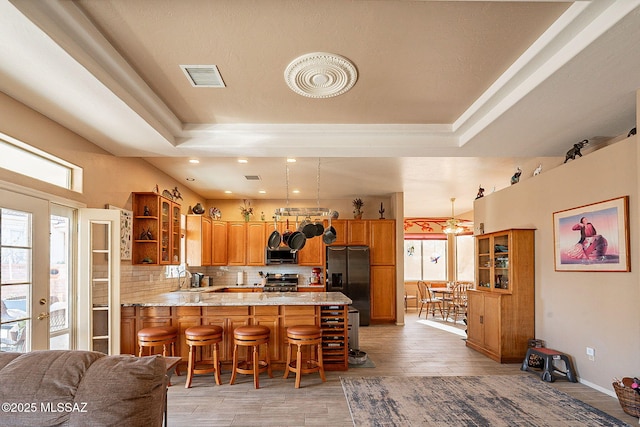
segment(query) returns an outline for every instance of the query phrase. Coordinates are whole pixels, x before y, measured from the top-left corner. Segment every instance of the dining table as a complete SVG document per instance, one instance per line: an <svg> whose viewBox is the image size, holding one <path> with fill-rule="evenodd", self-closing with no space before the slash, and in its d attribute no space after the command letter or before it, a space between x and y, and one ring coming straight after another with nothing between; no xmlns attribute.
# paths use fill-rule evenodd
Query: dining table
<svg viewBox="0 0 640 427"><path fill-rule="evenodd" d="M445 321L447 320L448 316L449 309L448 305L453 302L453 297L454 289L450 287L439 287L435 288L431 287L430 291L432 295L432 298L436 298L442 301L442 307L444 311L444 315L443 316Z"/></svg>

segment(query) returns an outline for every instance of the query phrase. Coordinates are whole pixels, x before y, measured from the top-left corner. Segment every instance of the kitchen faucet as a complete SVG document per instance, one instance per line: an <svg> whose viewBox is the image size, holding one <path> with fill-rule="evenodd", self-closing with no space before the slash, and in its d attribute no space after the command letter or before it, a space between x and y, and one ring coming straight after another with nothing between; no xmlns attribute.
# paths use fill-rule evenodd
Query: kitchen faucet
<svg viewBox="0 0 640 427"><path fill-rule="evenodd" d="M192 276L190 272L185 268L182 270L178 269L177 274L178 286L178 290L182 290L182 288L186 279L189 278L189 280ZM182 281L180 279L182 273L184 273L184 277Z"/></svg>

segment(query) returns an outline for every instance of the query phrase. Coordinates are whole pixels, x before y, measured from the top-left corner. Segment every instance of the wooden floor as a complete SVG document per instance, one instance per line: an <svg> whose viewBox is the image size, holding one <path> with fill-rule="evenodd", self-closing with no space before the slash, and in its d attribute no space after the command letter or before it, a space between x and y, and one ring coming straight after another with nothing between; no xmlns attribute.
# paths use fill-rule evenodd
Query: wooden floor
<svg viewBox="0 0 640 427"><path fill-rule="evenodd" d="M191 389L184 389L185 376L173 376L168 395L168 426L353 426L340 381L340 376L459 376L482 375L537 375L520 371L518 364L499 364L466 347L463 337L419 323L416 312L408 311L405 320L405 326L377 325L359 328L360 349L368 353L369 357L375 364L375 368L357 368L344 372L327 372L327 383L322 383L318 374L303 375L301 389L294 389L295 375L291 374L287 381L282 378L283 371L274 371L274 379L269 379L266 373L260 376L260 389L255 390L251 376L239 375L234 386L229 386L230 372L223 370L222 377L223 385L216 386L212 376L195 376ZM551 385L631 425L637 424L639 420L624 413L616 399L581 384L558 380Z"/></svg>

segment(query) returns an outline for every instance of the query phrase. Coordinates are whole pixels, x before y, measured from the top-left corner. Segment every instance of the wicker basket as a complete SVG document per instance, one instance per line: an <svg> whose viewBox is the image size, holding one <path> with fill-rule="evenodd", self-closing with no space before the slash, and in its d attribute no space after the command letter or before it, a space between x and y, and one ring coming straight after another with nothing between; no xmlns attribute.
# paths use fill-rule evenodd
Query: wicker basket
<svg viewBox="0 0 640 427"><path fill-rule="evenodd" d="M621 406L625 413L635 417L640 417L640 394L630 387L633 382L632 378L625 377L622 381L625 387L622 387L617 381L612 384Z"/></svg>

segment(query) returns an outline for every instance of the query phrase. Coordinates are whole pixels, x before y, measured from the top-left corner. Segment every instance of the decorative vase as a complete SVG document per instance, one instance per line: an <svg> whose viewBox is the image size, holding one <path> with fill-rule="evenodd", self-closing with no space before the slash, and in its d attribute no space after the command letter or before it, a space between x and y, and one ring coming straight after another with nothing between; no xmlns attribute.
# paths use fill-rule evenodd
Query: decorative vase
<svg viewBox="0 0 640 427"><path fill-rule="evenodd" d="M250 215L251 214L248 213L244 214L244 218L245 222L249 222L250 220Z"/></svg>
<svg viewBox="0 0 640 427"><path fill-rule="evenodd" d="M358 220L362 219L362 215L363 215L362 211L358 210L354 211L354 219L358 219Z"/></svg>

